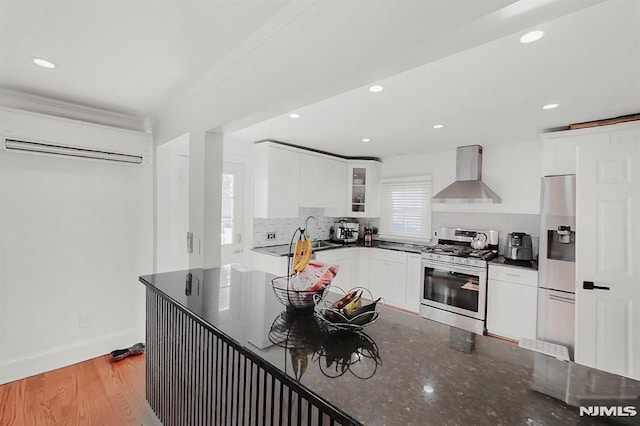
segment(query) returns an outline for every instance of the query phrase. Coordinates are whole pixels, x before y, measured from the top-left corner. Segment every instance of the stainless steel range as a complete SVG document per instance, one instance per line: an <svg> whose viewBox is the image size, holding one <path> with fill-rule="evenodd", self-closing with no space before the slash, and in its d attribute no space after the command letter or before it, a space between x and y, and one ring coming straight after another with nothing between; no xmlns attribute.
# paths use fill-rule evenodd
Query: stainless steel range
<svg viewBox="0 0 640 426"><path fill-rule="evenodd" d="M456 228L440 228L435 232L438 239L437 245L427 247L422 254L421 295L420 316L483 335L485 324L487 284L487 261L497 256L498 242L498 231L471 230Z"/></svg>

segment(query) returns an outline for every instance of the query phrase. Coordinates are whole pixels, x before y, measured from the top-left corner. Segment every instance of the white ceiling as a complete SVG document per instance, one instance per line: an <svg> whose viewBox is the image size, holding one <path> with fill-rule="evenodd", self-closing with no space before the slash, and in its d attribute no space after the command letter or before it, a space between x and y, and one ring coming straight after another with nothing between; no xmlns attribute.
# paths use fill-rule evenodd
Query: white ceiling
<svg viewBox="0 0 640 426"><path fill-rule="evenodd" d="M379 81L386 89L380 93L370 93L367 85L295 110L302 117L294 120L284 114L236 132L231 136L240 141L273 139L349 156L365 155L382 157L448 149L455 146L479 143L485 145L537 140L538 134L546 130L580 122L640 112L640 2L632 0L614 0L535 26L546 33L540 41L525 45L518 42L521 31ZM558 102L559 108L552 110L541 110L542 105ZM443 129L433 129L433 124L445 124ZM361 138L370 138L371 142L363 143Z"/></svg>
<svg viewBox="0 0 640 426"><path fill-rule="evenodd" d="M254 31L284 8L291 0L241 1L167 0L0 0L0 85L5 88L142 116L150 115L179 94L188 84L232 51ZM33 57L41 57L52 61L58 66L53 71L33 66Z"/></svg>
<svg viewBox="0 0 640 426"><path fill-rule="evenodd" d="M155 132L176 133L172 121L187 122L203 129L223 129L232 140L276 139L347 155L388 155L417 152L470 143L490 144L533 137L543 128L638 111L638 48L639 6L634 0L575 0L55 0L0 0L0 87L153 119ZM517 43L517 35L534 26L548 31L542 41L525 47ZM45 57L59 65L52 71L33 66L32 57ZM367 84L381 81L387 89L376 96L366 91ZM541 112L540 105L554 100L562 105L557 110ZM283 115L294 109L304 116L295 122ZM431 126L440 121L447 126L435 134ZM367 146L358 141L365 136L373 139Z"/></svg>

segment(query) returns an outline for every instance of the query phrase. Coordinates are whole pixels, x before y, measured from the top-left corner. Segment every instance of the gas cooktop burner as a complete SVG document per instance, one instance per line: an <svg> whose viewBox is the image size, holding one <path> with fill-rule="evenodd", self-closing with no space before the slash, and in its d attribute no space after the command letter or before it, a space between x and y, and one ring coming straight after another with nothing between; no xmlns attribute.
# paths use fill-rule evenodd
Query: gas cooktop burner
<svg viewBox="0 0 640 426"><path fill-rule="evenodd" d="M468 246L444 244L438 244L433 246L429 246L425 248L424 252L430 253L443 254L460 257L471 257L485 260L489 260L497 257L497 253L489 249L481 250L476 250Z"/></svg>

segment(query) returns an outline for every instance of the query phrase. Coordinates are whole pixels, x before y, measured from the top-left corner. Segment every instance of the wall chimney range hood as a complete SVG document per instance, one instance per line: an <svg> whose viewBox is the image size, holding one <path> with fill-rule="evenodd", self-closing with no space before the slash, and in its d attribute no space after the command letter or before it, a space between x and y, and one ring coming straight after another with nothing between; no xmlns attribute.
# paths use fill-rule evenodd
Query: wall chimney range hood
<svg viewBox="0 0 640 426"><path fill-rule="evenodd" d="M432 199L432 203L501 203L501 198L485 184L481 181L482 163L482 147L479 145L470 145L457 148L456 171L456 181L451 184L435 195Z"/></svg>

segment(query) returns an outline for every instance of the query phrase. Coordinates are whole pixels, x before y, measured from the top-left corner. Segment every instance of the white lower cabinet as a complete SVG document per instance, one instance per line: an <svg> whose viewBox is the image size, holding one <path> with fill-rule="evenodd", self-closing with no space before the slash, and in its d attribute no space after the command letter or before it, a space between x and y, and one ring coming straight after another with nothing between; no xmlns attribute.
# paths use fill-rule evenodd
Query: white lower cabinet
<svg viewBox="0 0 640 426"><path fill-rule="evenodd" d="M489 264L489 273L487 303L487 314L486 319L487 331L492 334L515 340L523 338L536 339L537 301L537 271Z"/></svg>
<svg viewBox="0 0 640 426"><path fill-rule="evenodd" d="M383 297L388 305L397 307L406 308L407 282L407 253L403 252L372 248L370 256L370 290L375 298L379 297Z"/></svg>
<svg viewBox="0 0 640 426"><path fill-rule="evenodd" d="M421 255L413 253L407 253L406 278L406 309L417 313L419 310L421 295L420 283L422 270Z"/></svg>
<svg viewBox="0 0 640 426"><path fill-rule="evenodd" d="M277 256L251 251L251 261L250 266L254 269L267 272L279 276L284 276L287 274L288 262L288 256Z"/></svg>
<svg viewBox="0 0 640 426"><path fill-rule="evenodd" d="M346 291L354 287L363 287L368 289L375 298L381 297L385 299L385 304L415 312L419 311L420 290L421 258L420 254L374 248L351 247L315 251L315 259L326 264L335 264L341 268L331 284ZM252 252L252 267L278 275L285 275L287 271L287 256L276 256Z"/></svg>
<svg viewBox="0 0 640 426"><path fill-rule="evenodd" d="M369 283L370 281L370 248L355 248L358 260L358 270L356 279L357 281L357 286L363 287L369 289L371 292Z"/></svg>
<svg viewBox="0 0 640 426"><path fill-rule="evenodd" d="M320 261L326 264L339 265L339 271L338 273L332 282L332 285L339 287L346 291L358 285L356 282L356 276L358 271L357 262L356 249L352 248L338 248L340 249L324 250L316 252L316 260Z"/></svg>

